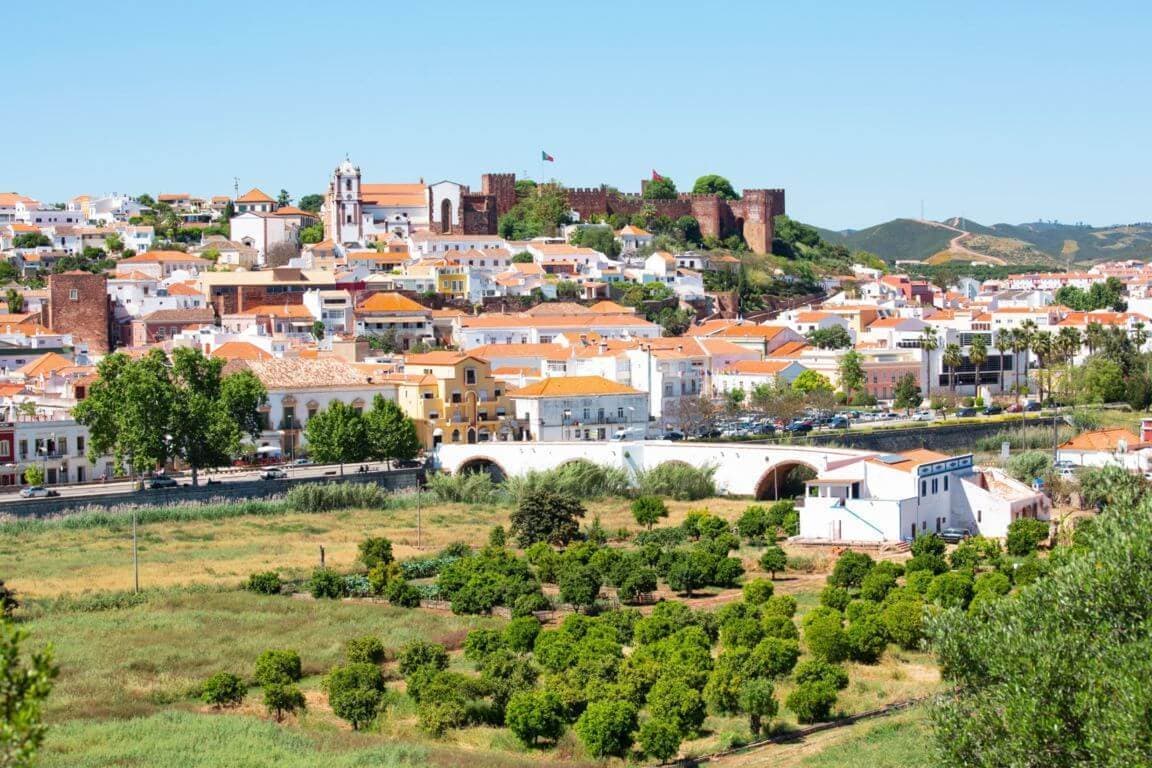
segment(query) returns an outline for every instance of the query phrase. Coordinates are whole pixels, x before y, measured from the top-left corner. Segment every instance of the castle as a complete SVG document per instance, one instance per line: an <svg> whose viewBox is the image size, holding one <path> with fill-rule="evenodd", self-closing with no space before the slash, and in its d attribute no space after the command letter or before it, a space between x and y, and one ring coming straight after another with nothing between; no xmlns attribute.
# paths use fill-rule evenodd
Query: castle
<svg viewBox="0 0 1152 768"><path fill-rule="evenodd" d="M473 193L468 186L446 180L428 184L362 184L360 169L347 159L334 170L321 212L327 238L343 245L362 244L396 235L402 237L419 230L445 234L497 234L498 220L516 204L515 173L482 174L480 193ZM699 222L702 235L725 238L739 233L755 253L771 252L774 217L785 213L785 198L783 189L746 189L739 200L729 200L714 194L680 194L674 199L646 199L640 194L627 194L605 187L567 189L569 205L582 221L614 214L628 217L647 209L673 219L691 215Z"/></svg>

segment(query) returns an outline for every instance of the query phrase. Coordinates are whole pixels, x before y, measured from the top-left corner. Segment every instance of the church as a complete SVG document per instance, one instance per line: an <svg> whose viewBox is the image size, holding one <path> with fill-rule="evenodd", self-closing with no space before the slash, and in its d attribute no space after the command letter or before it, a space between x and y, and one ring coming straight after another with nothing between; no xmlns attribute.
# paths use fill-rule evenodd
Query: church
<svg viewBox="0 0 1152 768"><path fill-rule="evenodd" d="M429 231L442 234L496 234L498 218L515 204L515 177L511 174L484 174L480 193L472 193L468 186L446 180L426 185L422 179L416 183L363 183L359 166L346 159L335 170L328 188L322 210L326 238L344 246L363 246L395 236L405 237L417 231Z"/></svg>

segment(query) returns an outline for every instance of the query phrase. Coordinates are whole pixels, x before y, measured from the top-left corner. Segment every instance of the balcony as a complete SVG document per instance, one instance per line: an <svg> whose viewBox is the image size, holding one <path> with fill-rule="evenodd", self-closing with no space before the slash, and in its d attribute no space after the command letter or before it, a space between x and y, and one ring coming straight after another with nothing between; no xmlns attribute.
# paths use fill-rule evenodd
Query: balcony
<svg viewBox="0 0 1152 768"><path fill-rule="evenodd" d="M301 421L294 417L283 417L278 423L277 429L281 431L289 431L302 429Z"/></svg>

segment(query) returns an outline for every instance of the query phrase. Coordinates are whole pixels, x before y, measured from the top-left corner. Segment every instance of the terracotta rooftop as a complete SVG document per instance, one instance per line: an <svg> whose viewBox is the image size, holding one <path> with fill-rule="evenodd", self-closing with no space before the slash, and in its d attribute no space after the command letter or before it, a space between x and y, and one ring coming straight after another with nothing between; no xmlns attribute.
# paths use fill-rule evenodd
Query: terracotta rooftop
<svg viewBox="0 0 1152 768"><path fill-rule="evenodd" d="M392 292L375 292L355 307L357 312L425 312L429 311L426 307L400 294Z"/></svg>
<svg viewBox="0 0 1152 768"><path fill-rule="evenodd" d="M212 357L228 360L268 360L273 358L274 356L257 346L249 342L237 341L229 341L219 346L211 353Z"/></svg>
<svg viewBox="0 0 1152 768"><path fill-rule="evenodd" d="M550 377L510 393L514 397L553 397L622 394L644 394L634 388L597 376L575 376L573 377Z"/></svg>
<svg viewBox="0 0 1152 768"><path fill-rule="evenodd" d="M257 188L254 188L243 195L236 199L236 203L273 203L276 201Z"/></svg>
<svg viewBox="0 0 1152 768"><path fill-rule="evenodd" d="M1128 450L1136 450L1147 446L1139 437L1127 429L1119 428L1111 428L1091 431L1082 433L1060 445L1061 449L1090 452L1117 452L1121 441L1125 442Z"/></svg>
<svg viewBox="0 0 1152 768"><path fill-rule="evenodd" d="M914 468L922 464L930 463L948 459L949 455L925 449L916 449L898 453L893 456L902 457L903 461L885 461L877 457L871 457L866 460L872 463L892 468L904 472L911 473Z"/></svg>

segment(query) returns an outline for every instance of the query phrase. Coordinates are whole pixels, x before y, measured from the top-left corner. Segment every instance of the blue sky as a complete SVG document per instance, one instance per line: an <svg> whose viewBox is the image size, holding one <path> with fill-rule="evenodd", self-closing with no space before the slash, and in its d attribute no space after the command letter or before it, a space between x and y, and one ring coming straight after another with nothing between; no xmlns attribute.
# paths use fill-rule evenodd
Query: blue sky
<svg viewBox="0 0 1152 768"><path fill-rule="evenodd" d="M477 187L482 171L540 172L542 148L557 158L543 170L573 187L609 183L631 191L655 168L687 189L701 173L720 172L739 186L785 187L790 215L832 228L861 227L899 216L946 217L960 214L985 223L1054 219L1106 224L1152 219L1149 203L1152 59L1145 37L1152 22L1150 3L982 2L679 2L436 2L100 3L66 1L47 10L32 2L6 8L5 63L10 83L0 139L11 150L0 163L0 187L51 201L106 191L228 193L236 176L242 189L319 193L346 152L362 167L367 182L455 179Z"/></svg>

